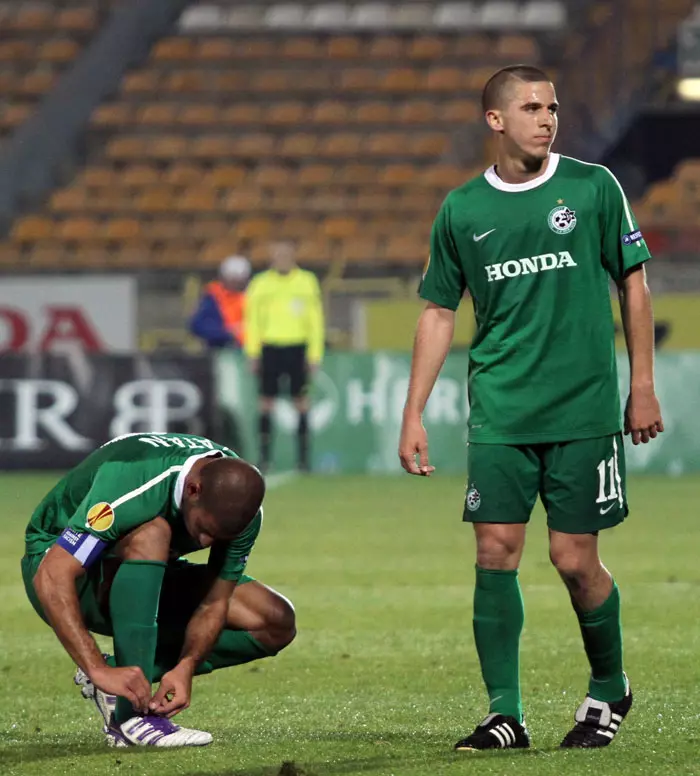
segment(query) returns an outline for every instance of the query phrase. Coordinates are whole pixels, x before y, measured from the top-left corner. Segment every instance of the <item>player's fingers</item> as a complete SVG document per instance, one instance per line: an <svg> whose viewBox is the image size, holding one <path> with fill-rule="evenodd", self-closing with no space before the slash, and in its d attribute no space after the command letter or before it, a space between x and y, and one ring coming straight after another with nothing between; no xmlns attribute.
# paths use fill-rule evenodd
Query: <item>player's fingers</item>
<svg viewBox="0 0 700 776"><path fill-rule="evenodd" d="M631 431L632 441L634 445L638 445L640 441L640 432L636 429Z"/></svg>
<svg viewBox="0 0 700 776"><path fill-rule="evenodd" d="M426 443L419 448L419 455L420 469L422 473L426 473L430 467L429 460L428 451L428 447Z"/></svg>
<svg viewBox="0 0 700 776"><path fill-rule="evenodd" d="M664 430L663 420L661 419L658 420L660 421L657 421L656 425L659 432L663 432Z"/></svg>
<svg viewBox="0 0 700 776"><path fill-rule="evenodd" d="M400 458L402 466L408 474L420 475L420 471L416 463L414 451L408 452L404 450L400 452Z"/></svg>
<svg viewBox="0 0 700 776"><path fill-rule="evenodd" d="M166 701L166 697L169 691L168 687L165 684L161 683L157 691L153 696L149 704L149 708L153 710L159 709L164 702Z"/></svg>
<svg viewBox="0 0 700 776"><path fill-rule="evenodd" d="M648 428L648 434L650 438L651 439L655 439L657 436L657 431L656 424L653 425Z"/></svg>
<svg viewBox="0 0 700 776"><path fill-rule="evenodd" d="M647 444L648 443L650 438L649 434L649 430L646 428L640 430L640 439L643 444Z"/></svg>

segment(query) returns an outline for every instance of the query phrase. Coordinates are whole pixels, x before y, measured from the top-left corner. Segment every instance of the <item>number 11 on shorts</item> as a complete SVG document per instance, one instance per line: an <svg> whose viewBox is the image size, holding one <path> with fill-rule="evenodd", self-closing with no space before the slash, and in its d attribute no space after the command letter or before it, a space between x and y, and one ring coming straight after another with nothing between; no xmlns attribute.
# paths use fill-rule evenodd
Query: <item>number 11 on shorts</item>
<svg viewBox="0 0 700 776"><path fill-rule="evenodd" d="M619 473L617 457L617 445L614 443L614 455L608 460L602 459L597 467L599 482L599 487L598 496L596 503L600 504L622 497L622 487ZM609 485L607 481L609 478Z"/></svg>

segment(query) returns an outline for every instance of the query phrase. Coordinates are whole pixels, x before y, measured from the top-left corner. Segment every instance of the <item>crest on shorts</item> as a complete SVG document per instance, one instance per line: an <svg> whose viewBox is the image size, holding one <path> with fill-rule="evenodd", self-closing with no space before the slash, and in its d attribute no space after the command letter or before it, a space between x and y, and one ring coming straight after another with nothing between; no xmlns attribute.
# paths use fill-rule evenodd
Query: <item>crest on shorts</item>
<svg viewBox="0 0 700 776"><path fill-rule="evenodd" d="M564 205L559 205L549 212L548 219L548 224L551 230L558 234L566 234L570 232L575 228L577 221L575 212Z"/></svg>
<svg viewBox="0 0 700 776"><path fill-rule="evenodd" d="M481 502L481 497L479 492L477 488L472 486L467 490L466 497L466 505L468 510L473 512L479 509Z"/></svg>
<svg viewBox="0 0 700 776"><path fill-rule="evenodd" d="M95 531L100 532L108 530L114 524L114 514L112 506L106 502L99 502L90 508L87 513L86 526Z"/></svg>

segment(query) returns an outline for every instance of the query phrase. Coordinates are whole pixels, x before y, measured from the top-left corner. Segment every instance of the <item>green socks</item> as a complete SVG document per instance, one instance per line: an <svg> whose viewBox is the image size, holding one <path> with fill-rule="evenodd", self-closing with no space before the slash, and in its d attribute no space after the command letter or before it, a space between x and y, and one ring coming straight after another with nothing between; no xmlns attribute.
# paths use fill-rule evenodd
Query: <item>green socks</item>
<svg viewBox="0 0 700 776"><path fill-rule="evenodd" d="M153 682L154 663L157 639L157 611L166 563L152 561L126 561L122 563L114 578L110 593L109 605L112 624L116 666L139 666L149 682ZM116 722L121 723L134 716L133 706L126 698L118 697L114 716Z"/></svg>
<svg viewBox="0 0 700 776"><path fill-rule="evenodd" d="M483 678L490 698L490 712L514 717L521 722L523 718L519 670L519 641L524 622L524 608L517 571L487 570L477 566L474 599L473 624L475 641Z"/></svg>
<svg viewBox="0 0 700 776"><path fill-rule="evenodd" d="M622 665L622 635L620 615L620 598L618 586L613 582L612 590L607 600L598 608L588 612L582 611L574 606L579 621L585 649L591 668L591 674L588 693L596 700L610 703L617 701L624 697L626 689Z"/></svg>

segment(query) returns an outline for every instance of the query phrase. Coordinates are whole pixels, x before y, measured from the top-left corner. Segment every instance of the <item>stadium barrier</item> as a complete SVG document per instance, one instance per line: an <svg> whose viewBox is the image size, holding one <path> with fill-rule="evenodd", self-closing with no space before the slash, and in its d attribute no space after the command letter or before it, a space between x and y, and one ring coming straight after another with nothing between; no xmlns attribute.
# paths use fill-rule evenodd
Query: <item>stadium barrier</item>
<svg viewBox="0 0 700 776"><path fill-rule="evenodd" d="M380 351L372 353L329 353L315 378L312 390L313 407L310 414L314 470L327 472L355 472L400 473L397 451L402 411L409 377L410 355L393 351ZM700 381L700 351L658 353L656 364L657 390L662 406L666 431L650 445L627 445L628 470L632 472L678 474L700 470L700 415L696 408ZM467 434L466 425L469 409L467 386L467 353L457 351L449 356L426 409L425 423L429 436L431 462L442 472L461 473L465 471ZM219 431L223 439L253 461L257 459L256 382L239 353L226 351L216 355L216 380L219 405L230 426ZM296 414L289 399L279 399L275 413L275 465L280 471L292 467L295 459ZM621 397L626 400L629 372L626 355L618 358Z"/></svg>

